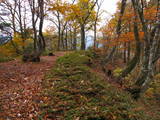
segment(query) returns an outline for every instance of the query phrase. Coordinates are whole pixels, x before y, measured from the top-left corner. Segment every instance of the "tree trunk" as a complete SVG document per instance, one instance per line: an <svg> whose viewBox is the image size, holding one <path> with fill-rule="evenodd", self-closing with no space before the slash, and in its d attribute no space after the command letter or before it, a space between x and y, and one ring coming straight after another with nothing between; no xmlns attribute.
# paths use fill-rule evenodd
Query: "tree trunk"
<svg viewBox="0 0 160 120"><path fill-rule="evenodd" d="M122 18L125 11L126 5L127 0L122 0L121 5L121 9L118 21L116 29L116 35L117 33L116 38L117 39L119 39L121 32L121 28ZM114 46L111 50L109 54L108 53L102 62L103 69L102 67L103 70L105 65L106 67L106 65L113 56L117 48L117 46Z"/></svg>
<svg viewBox="0 0 160 120"><path fill-rule="evenodd" d="M158 18L156 23L154 27L153 25L151 32L148 31L147 24L146 24L143 11L140 10L144 8L139 7L141 6L140 3L134 0L132 0L132 3L136 14L138 14L141 21L142 27L144 34L144 56L141 69L140 74L137 79L135 84L134 85L133 89L130 90L130 91L135 99L138 99L142 93L143 94L146 91L149 86L150 82L153 80L152 78L154 74L153 72L154 70L154 66L156 62L157 61L153 62L156 56L158 56L158 59L160 56L154 54L157 53L157 49L154 49L158 47L157 42L160 38L160 14L159 10L157 11L158 15L157 13ZM157 5L159 5L160 0L159 2L158 0Z"/></svg>
<svg viewBox="0 0 160 120"><path fill-rule="evenodd" d="M123 60L125 64L127 61L127 59L126 54L127 56L126 51L126 47L127 47L126 43L124 43L124 47Z"/></svg>
<svg viewBox="0 0 160 120"><path fill-rule="evenodd" d="M57 14L58 24L58 41L57 50L59 51L61 47L61 24L60 20L59 16L60 18L59 12L57 12L58 16Z"/></svg>
<svg viewBox="0 0 160 120"><path fill-rule="evenodd" d="M138 26L136 22L134 24L134 33L136 44L136 49L135 54L133 58L129 63L127 66L122 72L120 76L120 79L125 77L129 74L131 73L131 72L136 66L140 59L141 48L140 37L139 39Z"/></svg>
<svg viewBox="0 0 160 120"><path fill-rule="evenodd" d="M130 42L128 44L127 57L127 62L131 61L130 60L130 53L131 49Z"/></svg>
<svg viewBox="0 0 160 120"><path fill-rule="evenodd" d="M25 46L25 42L24 31L22 21L22 16L21 11L22 13L21 8L21 1L19 0L18 3L18 9L19 23L21 35L21 38L23 43L22 48L24 53Z"/></svg>
<svg viewBox="0 0 160 120"><path fill-rule="evenodd" d="M43 29L44 15L44 1L42 0L37 1L39 2L40 13L40 17L39 30L39 51L40 53L45 50L46 43L45 42L45 41L42 30Z"/></svg>
<svg viewBox="0 0 160 120"><path fill-rule="evenodd" d="M34 37L34 50L36 53L37 49L37 32L36 27L34 23L34 19L33 21L33 25Z"/></svg>
<svg viewBox="0 0 160 120"><path fill-rule="evenodd" d="M67 51L68 49L68 32L66 27L65 41L65 47Z"/></svg>
<svg viewBox="0 0 160 120"><path fill-rule="evenodd" d="M94 48L98 47L97 46L96 44L97 38L97 21L95 21L94 28Z"/></svg>
<svg viewBox="0 0 160 120"><path fill-rule="evenodd" d="M74 32L74 38L73 49L76 50L77 48L77 32L75 27Z"/></svg>
<svg viewBox="0 0 160 120"><path fill-rule="evenodd" d="M71 26L69 30L70 34L70 50L73 50L73 36L74 38L72 31L72 29Z"/></svg>
<svg viewBox="0 0 160 120"><path fill-rule="evenodd" d="M61 37L61 30L59 25L58 32L58 43L57 48L58 46L57 50L59 51L60 49Z"/></svg>
<svg viewBox="0 0 160 120"><path fill-rule="evenodd" d="M64 50L65 47L64 42L64 31L62 31L61 34L61 41L62 49Z"/></svg>
<svg viewBox="0 0 160 120"><path fill-rule="evenodd" d="M80 28L81 26L81 50L85 50L86 48L85 35L85 25L83 24L81 24Z"/></svg>

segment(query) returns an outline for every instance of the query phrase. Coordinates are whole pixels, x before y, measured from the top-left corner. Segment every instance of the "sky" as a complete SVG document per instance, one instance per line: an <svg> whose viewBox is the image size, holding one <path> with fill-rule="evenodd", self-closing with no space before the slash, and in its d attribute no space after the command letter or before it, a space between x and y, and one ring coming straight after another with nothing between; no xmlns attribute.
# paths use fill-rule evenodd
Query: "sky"
<svg viewBox="0 0 160 120"><path fill-rule="evenodd" d="M116 7L118 7L116 5L119 0L104 0L104 1L102 5L102 9L103 9L112 14L116 11Z"/></svg>
<svg viewBox="0 0 160 120"><path fill-rule="evenodd" d="M108 21L116 11L117 6L117 2L120 0L104 0L102 5L101 8L101 9L105 11L102 15L101 17L102 19L100 22L100 26L96 26L99 28L106 24L107 23L107 19ZM89 38L87 39L88 43L87 41L87 47L91 46L93 43L93 38ZM90 35L93 36L93 31L89 31L87 34L89 37Z"/></svg>
<svg viewBox="0 0 160 120"><path fill-rule="evenodd" d="M117 4L117 2L120 0L104 0L103 5L102 3L101 9L104 9L102 10L107 11L103 13L102 18L102 22L103 20L102 24L106 23L106 20L110 18L111 18L112 15L116 12Z"/></svg>

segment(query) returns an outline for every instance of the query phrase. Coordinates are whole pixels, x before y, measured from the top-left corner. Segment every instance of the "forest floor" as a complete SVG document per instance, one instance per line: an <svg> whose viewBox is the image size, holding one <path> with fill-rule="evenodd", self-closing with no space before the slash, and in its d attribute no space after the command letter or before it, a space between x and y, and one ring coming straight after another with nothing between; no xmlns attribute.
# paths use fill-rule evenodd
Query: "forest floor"
<svg viewBox="0 0 160 120"><path fill-rule="evenodd" d="M79 116L74 119L70 118L75 115L89 117L88 115L99 116L99 120L106 110L108 111L107 116L108 114L110 120L115 120L115 116L123 116L119 110L121 107L125 106L125 109L129 111L129 113L125 112L130 116L136 116L147 117L139 120L154 120L160 120L160 115L159 98L158 100L152 95L153 91L153 87L149 90L148 94L138 101L133 101L125 90L126 86L121 86L116 83L116 79L112 76L110 77L103 72L100 65L98 57L91 59L93 57L91 53L86 53L80 52L74 53L70 55L65 55L66 52L56 52L54 56L45 56L41 57L41 62L37 63L33 63L31 62L25 63L18 59L13 60L9 62L0 63L0 120L37 120L37 117L42 119L38 120L64 120L64 118L60 119L54 119L57 117L64 117L64 115L59 116L59 113L55 111L60 111L58 110L64 111L67 120L80 120ZM125 64L124 64L122 60L118 60L112 62L106 66L107 70L111 69L112 73L116 68L123 68ZM71 107L71 109L67 111L64 109L66 104L66 108ZM110 114L113 112L112 109L114 110L114 114L110 119ZM56 63L57 58L63 56L60 60ZM95 108L100 109L100 115ZM106 107L101 103L107 104L107 107ZM63 67L66 65L72 67ZM53 90L51 86L55 86ZM71 93L66 92L71 90ZM98 92L100 90L102 94ZM49 94L43 94L48 92ZM81 87L78 86L81 84ZM63 82L56 82L61 81Z"/></svg>
<svg viewBox="0 0 160 120"><path fill-rule="evenodd" d="M42 88L41 84L43 79L46 72L53 68L56 60L59 56L63 56L66 52L59 52L55 53L55 56L43 56L40 63L24 63L19 60L19 59L8 62L2 63L0 63L0 120L30 120L37 116L39 110L38 107L38 103L42 101L38 98L38 94L40 93Z"/></svg>

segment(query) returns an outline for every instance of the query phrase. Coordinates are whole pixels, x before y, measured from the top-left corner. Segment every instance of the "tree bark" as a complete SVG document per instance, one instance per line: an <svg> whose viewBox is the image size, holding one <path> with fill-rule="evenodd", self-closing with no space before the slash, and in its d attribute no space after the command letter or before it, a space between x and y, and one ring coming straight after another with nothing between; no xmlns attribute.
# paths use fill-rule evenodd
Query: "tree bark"
<svg viewBox="0 0 160 120"><path fill-rule="evenodd" d="M39 50L40 54L44 49L45 51L45 45L46 47L45 41L42 30L43 29L44 15L44 1L42 0L38 0L39 6L39 17L40 15L39 19L40 17L39 30Z"/></svg>
<svg viewBox="0 0 160 120"><path fill-rule="evenodd" d="M25 42L26 40L25 39L23 26L22 21L22 16L21 5L21 1L19 0L17 4L18 4L18 11L19 23L21 35L21 38L23 43L22 48L24 52L25 46Z"/></svg>
<svg viewBox="0 0 160 120"><path fill-rule="evenodd" d="M34 37L33 38L34 43L33 44L35 54L37 51L38 46L37 45L38 41L37 38L38 40L37 35L37 30L36 26L38 18L37 16L36 18L36 14L35 10L36 12L35 0L30 1L32 0L28 0L30 7L32 18L32 25Z"/></svg>
<svg viewBox="0 0 160 120"><path fill-rule="evenodd" d="M130 60L130 58L131 54L130 56L131 49L130 42L128 42L128 46L127 55L127 62L131 61Z"/></svg>
<svg viewBox="0 0 160 120"><path fill-rule="evenodd" d="M131 90L131 91L133 98L138 99L142 93L143 94L146 91L149 86L150 82L154 79L152 79L154 74L154 67L155 63L153 62L155 57L155 53L157 53L157 49L154 49L158 47L157 42L160 38L160 14L159 10L157 11L158 15L156 25L152 28L151 32L148 32L148 28L145 26L147 26L144 18L143 8L139 7L141 6L140 3L134 0L132 0L132 4L134 8L136 14L138 14L141 21L142 27L144 34L144 48L145 46L144 52L144 56L141 69L140 74L137 79L135 85L134 83L134 87ZM157 4L159 4L160 1L159 0Z"/></svg>
<svg viewBox="0 0 160 120"><path fill-rule="evenodd" d="M94 26L94 48L96 48L97 44L96 46L97 34L97 21L96 19Z"/></svg>
<svg viewBox="0 0 160 120"><path fill-rule="evenodd" d="M65 39L65 47L67 51L68 49L68 32L66 27Z"/></svg>
<svg viewBox="0 0 160 120"><path fill-rule="evenodd" d="M59 51L61 47L61 24L60 20L59 16L60 18L59 12L57 12L57 16L58 24L58 44L57 48L58 46L57 50Z"/></svg>
<svg viewBox="0 0 160 120"><path fill-rule="evenodd" d="M85 25L83 24L80 25L81 29L81 50L85 50L86 49L85 36Z"/></svg>
<svg viewBox="0 0 160 120"><path fill-rule="evenodd" d="M138 26L136 22L134 24L134 35L136 43L136 49L135 54L133 58L129 63L127 66L122 72L120 76L120 79L125 77L132 72L132 71L136 66L140 59L141 48L141 44L138 31Z"/></svg>
<svg viewBox="0 0 160 120"><path fill-rule="evenodd" d="M61 41L62 49L64 50L65 49L64 38L64 31L62 31L61 34Z"/></svg>
<svg viewBox="0 0 160 120"><path fill-rule="evenodd" d="M121 5L121 9L118 21L116 29L116 35L117 33L116 38L117 39L119 39L121 32L121 28L122 18L125 11L126 5L127 0L122 0ZM108 53L104 59L101 64L102 64L103 68L102 68L103 70L105 65L106 67L106 64L110 61L114 54L117 48L115 45L111 50L109 54Z"/></svg>
<svg viewBox="0 0 160 120"><path fill-rule="evenodd" d="M74 30L74 36L73 49L76 50L77 48L77 32L75 27Z"/></svg>
<svg viewBox="0 0 160 120"><path fill-rule="evenodd" d="M127 53L126 51L128 50L126 50L127 46L127 43L124 43L124 51L123 56L124 54L123 59L124 63L128 62L127 61L127 55L126 57Z"/></svg>

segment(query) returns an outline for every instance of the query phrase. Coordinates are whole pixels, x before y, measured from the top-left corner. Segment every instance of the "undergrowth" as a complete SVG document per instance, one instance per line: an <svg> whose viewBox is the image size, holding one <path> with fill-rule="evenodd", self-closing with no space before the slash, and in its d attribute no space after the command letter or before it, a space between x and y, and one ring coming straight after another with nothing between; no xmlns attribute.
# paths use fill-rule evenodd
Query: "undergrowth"
<svg viewBox="0 0 160 120"><path fill-rule="evenodd" d="M96 54L92 52L87 52L81 51L77 52L71 53L59 58L56 63L56 67L51 70L45 77L43 84L44 89L42 93L43 101L40 106L41 106L41 112L39 116L40 120L48 119L59 120L152 120L145 116L142 109L137 105L135 101L132 100L129 94L121 90L114 87L108 83L99 76L92 72L90 67L88 65L95 63L91 63L93 58L96 58Z"/></svg>
<svg viewBox="0 0 160 120"><path fill-rule="evenodd" d="M8 56L0 55L0 63L3 62L7 62L13 60L14 58Z"/></svg>

